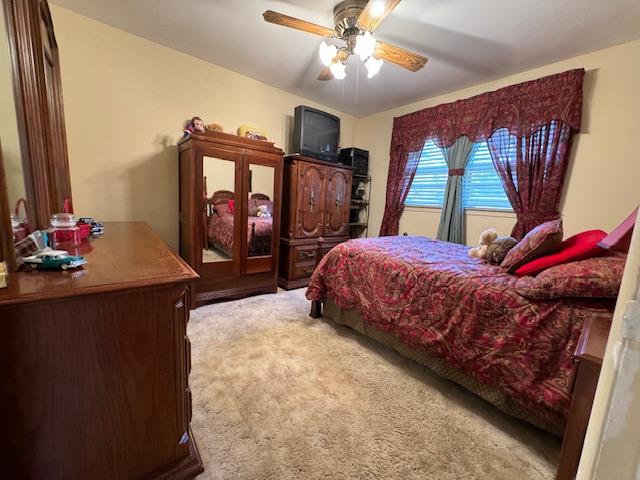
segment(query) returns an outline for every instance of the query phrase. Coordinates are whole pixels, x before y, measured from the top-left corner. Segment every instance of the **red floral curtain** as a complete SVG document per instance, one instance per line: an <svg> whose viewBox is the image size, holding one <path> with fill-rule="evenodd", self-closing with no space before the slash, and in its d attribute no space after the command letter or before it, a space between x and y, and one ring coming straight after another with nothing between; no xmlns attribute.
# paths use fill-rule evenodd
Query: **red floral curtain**
<svg viewBox="0 0 640 480"><path fill-rule="evenodd" d="M440 147L449 147L460 137L465 135L474 143L488 140L497 130L503 129L516 138L531 138L554 122L560 122L568 128L570 138L563 144L566 148L565 163L573 134L580 130L582 107L582 85L585 69L577 69L514 85L459 101L421 110L410 114L395 118L391 143L389 173L387 184L387 204L384 215L390 214L389 220L384 217L380 235L392 235L397 233L397 227L406 195L399 195L411 185L405 186L407 178L412 179L409 157L419 155L426 141L431 139ZM527 206L523 204L521 214L526 214ZM559 183L560 195L562 191L562 182ZM514 210L518 212L519 205L514 205ZM566 165L559 171L566 171Z"/></svg>
<svg viewBox="0 0 640 480"><path fill-rule="evenodd" d="M570 148L573 135L570 127L562 121L553 121L527 136L519 137L512 135L505 129L498 130L487 140L495 168L502 181L507 196L516 214L517 220L511 235L518 239L523 238L527 232L543 222L560 218L559 208L568 164Z"/></svg>
<svg viewBox="0 0 640 480"><path fill-rule="evenodd" d="M399 221L404 209L404 204L417 169L419 162L420 152L408 154L404 154L402 148L398 148L391 158L387 182L386 203L380 232L380 236L390 236L397 235L399 228Z"/></svg>

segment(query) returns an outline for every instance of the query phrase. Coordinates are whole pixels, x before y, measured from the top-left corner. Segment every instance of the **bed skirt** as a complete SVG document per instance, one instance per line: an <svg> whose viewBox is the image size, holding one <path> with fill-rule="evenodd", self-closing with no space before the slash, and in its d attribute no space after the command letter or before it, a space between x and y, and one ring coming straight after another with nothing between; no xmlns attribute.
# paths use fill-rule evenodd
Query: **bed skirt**
<svg viewBox="0 0 640 480"><path fill-rule="evenodd" d="M323 316L330 319L335 323L348 327L394 350L405 357L409 358L430 369L436 374L458 384L482 398L504 412L510 415L525 421L558 436L563 437L564 425L552 424L538 417L510 398L497 388L481 384L467 375L452 367L443 361L417 349L407 346L391 333L380 330L366 323L357 310L344 310L337 306L333 300L327 299L322 302L323 308Z"/></svg>

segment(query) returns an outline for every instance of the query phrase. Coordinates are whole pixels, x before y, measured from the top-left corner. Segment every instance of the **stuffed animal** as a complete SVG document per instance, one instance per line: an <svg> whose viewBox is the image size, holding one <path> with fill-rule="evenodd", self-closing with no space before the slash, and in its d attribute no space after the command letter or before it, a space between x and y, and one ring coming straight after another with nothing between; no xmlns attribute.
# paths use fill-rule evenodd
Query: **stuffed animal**
<svg viewBox="0 0 640 480"><path fill-rule="evenodd" d="M518 242L515 238L511 237L498 237L489 245L486 251L485 255L485 259L491 264L498 265L502 263L507 254Z"/></svg>
<svg viewBox="0 0 640 480"><path fill-rule="evenodd" d="M491 227L490 229L484 230L481 234L478 242L479 246L477 247L473 247L467 252L470 257L482 259L486 258L486 253L489 246L498 236L497 231Z"/></svg>
<svg viewBox="0 0 640 480"><path fill-rule="evenodd" d="M207 125L206 124L205 130L208 131L219 132L223 132L223 128L222 125L216 123L212 123Z"/></svg>
<svg viewBox="0 0 640 480"><path fill-rule="evenodd" d="M183 139L195 132L200 133L205 133L205 126L203 121L199 116L195 116L188 120L185 124L183 132Z"/></svg>
<svg viewBox="0 0 640 480"><path fill-rule="evenodd" d="M268 209L267 205L259 205L258 208L257 215L258 217L267 218L271 218L271 214Z"/></svg>

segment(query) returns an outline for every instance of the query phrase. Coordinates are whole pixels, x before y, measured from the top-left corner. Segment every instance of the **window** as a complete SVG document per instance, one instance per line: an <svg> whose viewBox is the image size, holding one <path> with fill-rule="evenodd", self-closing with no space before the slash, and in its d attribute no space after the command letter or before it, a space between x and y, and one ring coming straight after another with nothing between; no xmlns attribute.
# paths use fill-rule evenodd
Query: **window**
<svg viewBox="0 0 640 480"><path fill-rule="evenodd" d="M511 210L511 206L506 196L501 181L496 172L491 158L487 143L480 142L467 165L464 178L463 199L464 208L478 208ZM442 207L444 200L444 193L448 176L448 169L442 151L431 140L426 142L421 153L417 170L406 200L406 206L425 206Z"/></svg>
<svg viewBox="0 0 640 480"><path fill-rule="evenodd" d="M463 179L463 204L465 208L478 208L511 210L512 208L504 190L501 180L496 171L492 161L487 142L479 143L473 156L468 163L465 171L465 175Z"/></svg>
<svg viewBox="0 0 640 480"><path fill-rule="evenodd" d="M405 202L405 205L442 207L444 200L444 193L448 176L448 169L441 149L437 147L433 141L429 140L425 144L421 153L418 166L411 186Z"/></svg>

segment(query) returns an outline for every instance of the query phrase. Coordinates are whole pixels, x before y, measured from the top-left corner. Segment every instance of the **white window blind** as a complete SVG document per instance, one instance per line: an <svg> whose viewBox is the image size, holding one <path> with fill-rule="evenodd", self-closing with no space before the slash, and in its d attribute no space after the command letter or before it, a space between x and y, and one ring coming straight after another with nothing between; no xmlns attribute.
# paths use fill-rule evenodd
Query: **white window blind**
<svg viewBox="0 0 640 480"><path fill-rule="evenodd" d="M500 179L497 174L493 165L487 143L482 141L477 147L465 170L463 194L463 204L465 208L479 208L511 210L511 206L506 196ZM442 152L433 141L427 141L423 147L415 177L409 191L406 201L407 206L425 206L442 207L444 200L444 193L448 176L448 169Z"/></svg>
<svg viewBox="0 0 640 480"><path fill-rule="evenodd" d="M477 147L473 157L469 161L465 170L465 175L463 179L463 204L465 208L481 208L511 210L511 205L505 193L501 180L498 175L493 164L487 143L485 142L480 142Z"/></svg>
<svg viewBox="0 0 640 480"><path fill-rule="evenodd" d="M441 149L436 146L434 142L431 140L426 142L421 153L417 170L405 202L406 205L421 206L427 206L442 207L444 199L444 192L446 185L448 174L448 169Z"/></svg>

